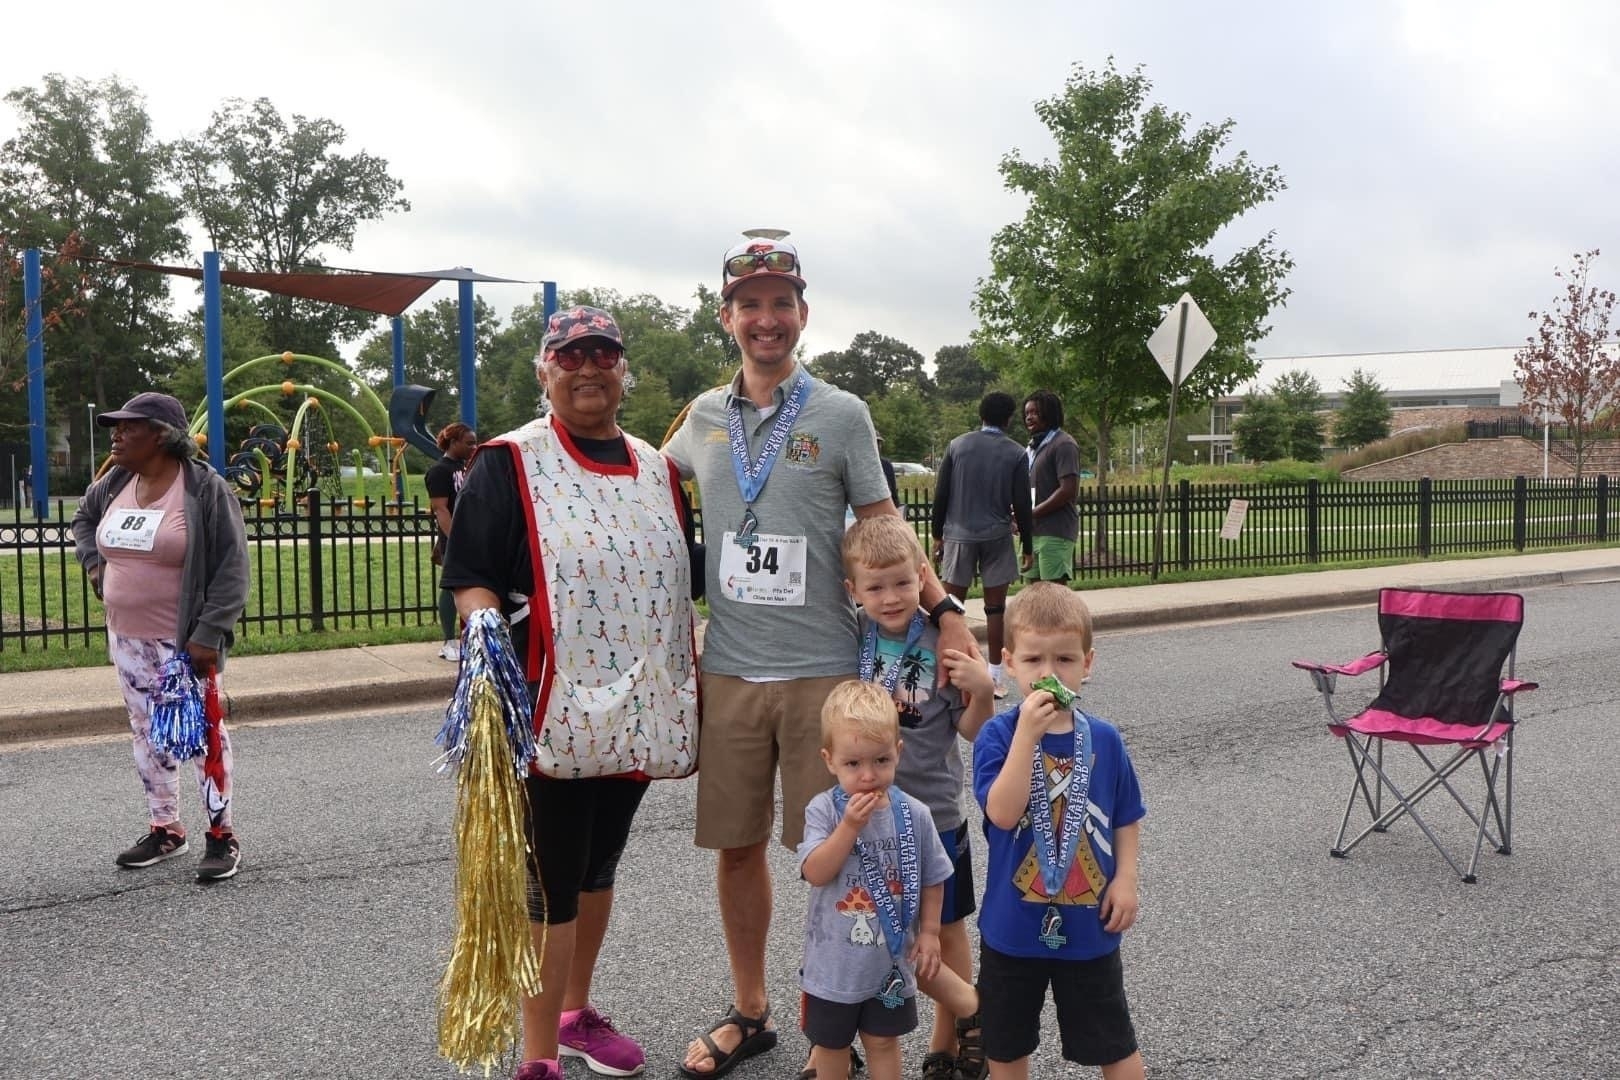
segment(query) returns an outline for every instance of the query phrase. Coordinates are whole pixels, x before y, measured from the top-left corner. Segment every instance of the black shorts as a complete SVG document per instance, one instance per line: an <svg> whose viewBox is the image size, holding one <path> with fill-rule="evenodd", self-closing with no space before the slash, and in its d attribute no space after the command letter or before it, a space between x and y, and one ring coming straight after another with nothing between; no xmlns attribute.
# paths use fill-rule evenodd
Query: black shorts
<svg viewBox="0 0 1620 1080"><path fill-rule="evenodd" d="M526 783L529 805L526 830L533 857L530 864L529 920L554 925L572 922L577 916L580 893L604 891L613 887L615 874L632 822L650 781L618 778L591 778L564 780L530 774Z"/></svg>
<svg viewBox="0 0 1620 1080"><path fill-rule="evenodd" d="M940 830L939 835L946 852L952 860L953 874L943 884L943 897L941 924L946 925L961 921L976 911L976 903L968 824L964 822L956 830Z"/></svg>
<svg viewBox="0 0 1620 1080"><path fill-rule="evenodd" d="M886 1007L874 997L859 1003L850 1004L834 1002L801 992L801 1029L813 1045L832 1050L844 1049L852 1044L857 1033L880 1037L901 1037L916 1029L919 1020L915 996L905 998L897 1008Z"/></svg>
<svg viewBox="0 0 1620 1080"><path fill-rule="evenodd" d="M1138 1048L1125 993L1119 950L1091 960L1040 959L1008 956L981 943L979 978L983 1045L988 1060L1010 1063L1028 1056L1038 1047L1042 1013L1049 984L1055 1001L1063 1056L1068 1061L1091 1066L1108 1065L1131 1056Z"/></svg>

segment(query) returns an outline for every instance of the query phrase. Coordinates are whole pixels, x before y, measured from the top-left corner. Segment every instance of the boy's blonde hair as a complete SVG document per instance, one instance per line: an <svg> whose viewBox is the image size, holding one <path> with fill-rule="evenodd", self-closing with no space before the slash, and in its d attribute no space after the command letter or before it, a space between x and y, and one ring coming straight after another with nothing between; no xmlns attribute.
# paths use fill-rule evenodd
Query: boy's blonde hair
<svg viewBox="0 0 1620 1080"><path fill-rule="evenodd" d="M846 576L853 579L856 568L883 569L902 564L918 568L927 557L913 528L897 516L885 514L856 520L846 531L842 543L842 557Z"/></svg>
<svg viewBox="0 0 1620 1080"><path fill-rule="evenodd" d="M835 732L843 732L874 741L896 742L899 738L898 708L889 691L879 684L852 679L836 685L826 699L821 712L821 736L823 749L830 750Z"/></svg>
<svg viewBox="0 0 1620 1080"><path fill-rule="evenodd" d="M1059 633L1074 633L1079 635L1087 652L1091 651L1093 636L1092 618L1087 606L1079 594L1062 584L1054 582L1036 582L1025 587L1008 602L1004 624L1005 648L1012 649L1020 632Z"/></svg>

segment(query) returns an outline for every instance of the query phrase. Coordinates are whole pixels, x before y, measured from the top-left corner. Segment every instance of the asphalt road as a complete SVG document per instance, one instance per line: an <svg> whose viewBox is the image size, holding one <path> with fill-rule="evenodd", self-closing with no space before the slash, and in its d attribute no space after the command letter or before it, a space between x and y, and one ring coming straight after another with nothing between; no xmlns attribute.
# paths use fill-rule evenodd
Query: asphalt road
<svg viewBox="0 0 1620 1080"><path fill-rule="evenodd" d="M1290 658L1351 659L1377 644L1367 609L1115 634L1102 638L1087 704L1123 727L1146 791L1142 917L1125 944L1126 979L1150 1076L1165 1078L1615 1077L1620 1074L1620 812L1620 785L1607 744L1620 694L1620 584L1532 590L1519 670L1545 688L1523 700L1514 855L1485 854L1478 885L1462 885L1410 825L1371 840L1344 862L1326 855L1349 781L1343 748L1323 731L1321 706ZM116 871L111 856L141 832L141 799L125 743L104 741L0 752L0 818L12 824L0 863L0 1077L450 1077L454 1071L435 1056L434 990L451 933L450 782L431 775L437 715L422 713L243 728L236 735L244 870L232 883L194 885L191 855L144 871ZM686 1040L722 1010L729 986L712 890L712 857L690 847L694 782L655 784L622 867L620 902L599 972L596 1002L649 1048L649 1076L670 1077ZM786 851L774 851L778 919L769 960L774 1002L785 1027L792 1027L803 895ZM790 1033L781 1049L732 1073L742 1078L793 1077L804 1043ZM1034 1076L1087 1075L1059 1062L1050 1021ZM910 1076L924 1050L915 1036L906 1048ZM1436 817L1459 840L1462 816Z"/></svg>

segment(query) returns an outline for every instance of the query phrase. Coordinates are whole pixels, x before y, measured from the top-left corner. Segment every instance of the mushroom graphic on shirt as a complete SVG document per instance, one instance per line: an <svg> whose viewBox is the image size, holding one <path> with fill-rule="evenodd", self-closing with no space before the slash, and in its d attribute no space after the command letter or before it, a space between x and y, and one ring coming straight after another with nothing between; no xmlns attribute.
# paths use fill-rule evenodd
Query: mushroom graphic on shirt
<svg viewBox="0 0 1620 1080"><path fill-rule="evenodd" d="M864 887L856 886L848 891L844 898L835 903L835 910L854 921L850 934L850 941L857 945L871 945L875 943L876 937L871 921L876 917L875 905Z"/></svg>

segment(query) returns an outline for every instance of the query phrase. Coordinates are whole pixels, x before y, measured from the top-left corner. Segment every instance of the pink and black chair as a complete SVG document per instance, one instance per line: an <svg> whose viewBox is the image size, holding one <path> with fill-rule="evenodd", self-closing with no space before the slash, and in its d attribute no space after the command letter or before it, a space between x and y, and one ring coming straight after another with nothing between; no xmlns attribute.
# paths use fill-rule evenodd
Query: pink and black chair
<svg viewBox="0 0 1620 1080"><path fill-rule="evenodd" d="M1296 661L1323 696L1331 733L1344 740L1355 775L1332 855L1343 859L1366 838L1409 816L1465 883L1472 883L1485 840L1504 856L1511 851L1515 695L1538 687L1514 676L1516 643L1523 624L1523 597L1509 593L1454 593L1384 588L1377 604L1382 650L1339 665ZM1417 810L1420 801L1443 789L1475 825L1473 854L1465 870ZM1378 669L1381 689L1366 708L1341 720L1333 701L1338 676L1356 676ZM1407 744L1421 763L1421 777L1402 791L1385 762L1385 743ZM1365 808L1370 823L1346 843L1358 803ZM1457 774L1475 761L1481 770L1479 784Z"/></svg>

